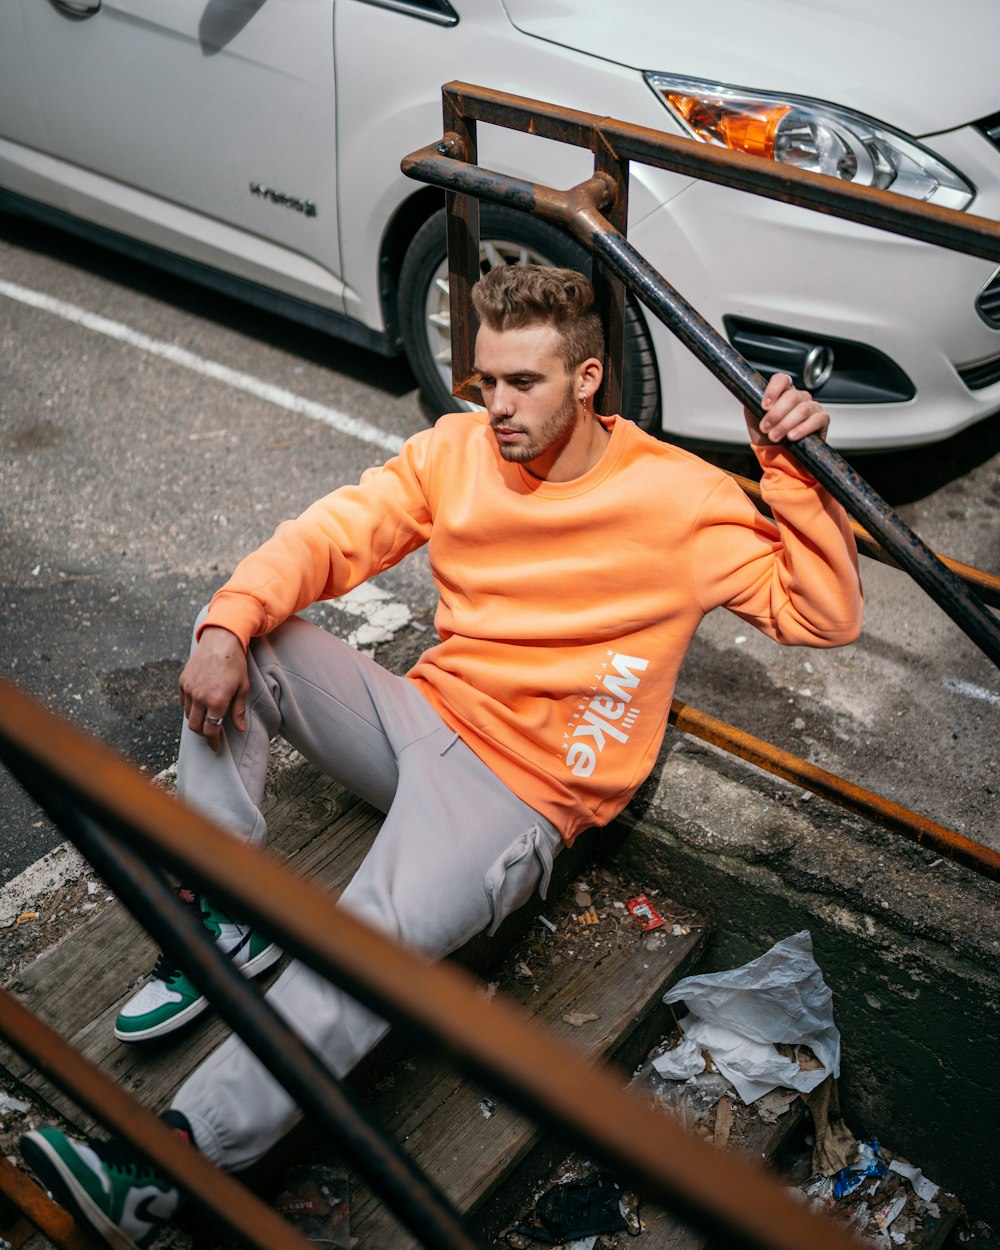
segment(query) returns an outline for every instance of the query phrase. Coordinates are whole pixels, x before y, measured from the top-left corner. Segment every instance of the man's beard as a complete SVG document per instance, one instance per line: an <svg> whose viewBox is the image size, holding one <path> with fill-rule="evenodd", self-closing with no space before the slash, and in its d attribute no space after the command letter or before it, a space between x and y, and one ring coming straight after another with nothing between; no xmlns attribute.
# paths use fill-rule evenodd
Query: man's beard
<svg viewBox="0 0 1000 1250"><path fill-rule="evenodd" d="M526 442L515 445L498 442L498 449L502 458L511 463L525 463L534 460L554 445L567 439L576 421L577 410L572 383L568 381L562 407L546 421L536 435ZM522 433L527 432L515 424L508 424L505 418L491 423L494 428L501 428Z"/></svg>

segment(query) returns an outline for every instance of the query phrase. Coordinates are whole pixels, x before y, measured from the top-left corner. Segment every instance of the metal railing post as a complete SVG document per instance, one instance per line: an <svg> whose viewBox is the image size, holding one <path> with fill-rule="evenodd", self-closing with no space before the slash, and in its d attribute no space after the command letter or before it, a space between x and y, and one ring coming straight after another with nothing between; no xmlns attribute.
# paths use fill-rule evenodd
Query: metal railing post
<svg viewBox="0 0 1000 1250"><path fill-rule="evenodd" d="M594 402L594 410L603 413L617 413L622 411L623 382L625 343L625 324L626 286L620 275L600 264L596 253L592 253L592 276L597 308L606 336L603 381ZM609 144L600 141L595 148L595 174L604 175L615 189L614 198L604 211L612 226L624 234L627 229L629 186L629 162L620 158Z"/></svg>

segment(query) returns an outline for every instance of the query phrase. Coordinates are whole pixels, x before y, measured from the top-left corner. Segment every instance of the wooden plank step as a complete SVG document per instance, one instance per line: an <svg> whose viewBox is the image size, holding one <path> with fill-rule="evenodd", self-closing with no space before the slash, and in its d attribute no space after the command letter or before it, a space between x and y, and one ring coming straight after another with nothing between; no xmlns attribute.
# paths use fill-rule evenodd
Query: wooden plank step
<svg viewBox="0 0 1000 1250"><path fill-rule="evenodd" d="M692 1097L697 1086L661 1078L648 1059L630 1083L632 1089L646 1096L651 1105L680 1116L686 1128L714 1142L719 1149L734 1150L767 1165L778 1159L799 1134L806 1119L805 1104L797 1096L783 1099L779 1092L767 1101L773 1107L766 1119L760 1115L761 1105L745 1106L734 1091L724 1092L725 1083L719 1080L718 1088L713 1088L710 1078L702 1098ZM701 1250L708 1242L704 1236L655 1203L647 1202L642 1205L643 1250ZM618 1237L621 1247L626 1245L624 1237Z"/></svg>
<svg viewBox="0 0 1000 1250"><path fill-rule="evenodd" d="M601 923L615 935L605 947L591 948L597 930L583 931L576 920L572 885L546 905L546 916L558 925L555 935L537 924L529 937L506 957L493 986L520 1005L555 1036L577 1046L588 1058L617 1058L628 1070L670 1026L670 1014L660 1001L666 987L688 971L704 943L700 927L676 936L664 929L643 935L627 913L605 914ZM535 1125L506 1106L493 1103L482 1090L431 1056L417 1055L402 1064L367 1096L372 1110L461 1211L471 1212L498 1202L496 1193L510 1182L537 1176L538 1166L533 1157L544 1139ZM351 1175L351 1231L359 1250L408 1250L418 1244L356 1175ZM661 912L672 905L658 901Z"/></svg>
<svg viewBox="0 0 1000 1250"><path fill-rule="evenodd" d="M558 924L557 934L532 921L531 909L522 909L489 942L477 938L462 954L464 962L480 969L499 957L532 926L496 977L500 988L592 1056L618 1053L632 1067L669 1025L666 1008L655 1011L664 987L687 970L701 944L700 930L674 936L662 930L643 936L621 904L592 931L576 921L572 887L557 907L553 894L543 908ZM225 1025L209 1015L178 1039L140 1047L119 1044L112 1035L113 1016L132 990L127 977L149 967L155 954L152 943L119 903L100 910L59 945L22 970L11 987L20 1000L154 1111L167 1105L178 1084L226 1035ZM487 1119L480 1107L483 1095L437 1065L417 1064L397 1042L364 1066L357 1079L375 1081L374 1109L466 1209L482 1204L538 1142L535 1128L501 1106ZM269 848L303 873L334 889L342 888L366 852L382 819L378 814L287 751L281 755L264 805L269 825ZM357 1185L352 1198L352 1222L362 1245L402 1247L413 1244L376 1202ZM92 1120L12 1052L0 1050L0 1064L85 1133L94 1129ZM554 891L578 869L586 850L575 848L557 858ZM591 1016L575 1026L566 1019ZM195 1237L210 1246L216 1239Z"/></svg>
<svg viewBox="0 0 1000 1250"><path fill-rule="evenodd" d="M29 1008L85 1056L135 1093L152 1110L164 1108L181 1080L227 1035L221 1020L209 1014L179 1038L141 1046L125 1046L113 1037L113 1020L120 1006L134 990L129 979L148 971L155 958L155 945L121 904L115 902L68 935L64 941L23 969L9 988ZM321 775L286 748L277 754L264 807L269 826L269 850L328 887L340 890L354 872L380 826L382 815ZM94 1124L71 1100L40 1076L16 1053L0 1046L0 1064L84 1132L93 1130ZM277 974L277 968L259 981L264 986Z"/></svg>
<svg viewBox="0 0 1000 1250"><path fill-rule="evenodd" d="M210 1012L180 1036L138 1046L123 1045L112 1035L116 1011L135 989L132 979L148 971L156 957L155 945L120 902L103 907L56 946L22 969L8 988L29 1008L85 1056L130 1090L152 1111L166 1107L179 1084L226 1036L226 1026ZM283 743L275 745L263 810L268 822L268 850L326 888L339 892L353 875L380 827L382 815L324 776ZM93 1132L96 1123L13 1051L0 1044L0 1065L83 1132ZM468 966L481 969L496 961L532 920L532 904L506 921L494 939L476 938L458 956ZM572 851L558 856L553 881L563 880L586 853L585 838ZM267 987L284 965L284 961L257 983ZM379 1056L366 1060L365 1072L379 1071Z"/></svg>

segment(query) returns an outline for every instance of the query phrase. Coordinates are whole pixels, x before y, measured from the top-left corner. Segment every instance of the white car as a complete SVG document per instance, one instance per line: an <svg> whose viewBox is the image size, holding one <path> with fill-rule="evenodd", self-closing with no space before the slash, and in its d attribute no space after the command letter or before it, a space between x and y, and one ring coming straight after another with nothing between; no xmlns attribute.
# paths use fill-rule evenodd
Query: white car
<svg viewBox="0 0 1000 1250"><path fill-rule="evenodd" d="M442 193L403 177L399 160L441 134L440 84L459 79L745 150L996 219L1000 216L1000 89L993 64L1000 41L1000 11L992 0L831 1L819 6L780 0L721 0L706 10L667 0L211 0L4 0L0 5L0 208L59 224L382 353L405 351L433 406L451 409ZM993 264L662 171L636 166L630 195L630 239L687 299L764 370L790 366L835 413L834 442L855 450L937 441L1000 410L1000 272ZM743 441L737 404L647 311L631 308L625 412L648 427L706 442ZM480 160L493 168L565 188L591 172L590 154L490 127L480 127ZM581 248L552 225L489 206L483 212L484 265L520 258L583 264Z"/></svg>

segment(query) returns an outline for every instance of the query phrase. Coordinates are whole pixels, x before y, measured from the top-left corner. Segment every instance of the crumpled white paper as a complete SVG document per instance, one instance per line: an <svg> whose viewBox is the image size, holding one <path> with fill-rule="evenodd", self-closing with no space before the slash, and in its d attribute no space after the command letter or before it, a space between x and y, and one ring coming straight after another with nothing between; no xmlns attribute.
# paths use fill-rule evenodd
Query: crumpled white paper
<svg viewBox="0 0 1000 1250"><path fill-rule="evenodd" d="M894 1159L889 1164L889 1170L907 1178L918 1197L929 1203L934 1201L940 1189L939 1185L929 1180L920 1169L902 1160Z"/></svg>
<svg viewBox="0 0 1000 1250"><path fill-rule="evenodd" d="M658 1073L676 1079L685 1079L705 1068L700 1052L707 1049L719 1071L732 1082L744 1103L750 1104L780 1085L808 1094L830 1074L840 1076L840 1034L833 1022L832 995L813 956L811 934L804 930L776 944L762 956L734 970L686 977L663 996L664 1003L685 1002L690 1013L680 1021L685 1037L679 1047L653 1061ZM777 1043L809 1047L822 1067L802 1070L798 1062L784 1058L775 1048Z"/></svg>

